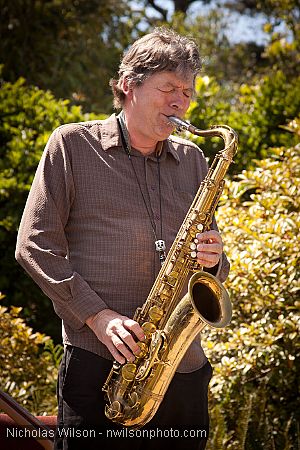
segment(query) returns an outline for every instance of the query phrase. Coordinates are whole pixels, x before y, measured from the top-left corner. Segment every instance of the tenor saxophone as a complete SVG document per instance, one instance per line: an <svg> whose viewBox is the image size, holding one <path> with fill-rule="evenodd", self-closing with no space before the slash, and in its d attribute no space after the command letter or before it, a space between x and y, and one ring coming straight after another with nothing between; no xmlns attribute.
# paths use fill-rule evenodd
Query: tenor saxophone
<svg viewBox="0 0 300 450"><path fill-rule="evenodd" d="M213 127L207 130L200 130L188 123L174 116L170 116L169 120L176 128L187 130L196 135L206 137L218 136L224 140L224 149L217 153L207 174L201 184L189 210L169 251L165 261L143 306L137 309L133 319L140 324L146 337L145 342L138 342L140 350L133 363L120 364L115 361L102 389L106 393L107 403L105 407L105 415L113 421L127 427L140 428L150 421L158 409L179 364L191 343L206 325L215 328L223 328L230 322L232 313L231 303L227 291L217 278L203 270L196 261L196 234L209 230L224 184L224 178L236 152L238 139L234 130L225 125ZM181 299L183 288L188 281L188 291Z"/></svg>

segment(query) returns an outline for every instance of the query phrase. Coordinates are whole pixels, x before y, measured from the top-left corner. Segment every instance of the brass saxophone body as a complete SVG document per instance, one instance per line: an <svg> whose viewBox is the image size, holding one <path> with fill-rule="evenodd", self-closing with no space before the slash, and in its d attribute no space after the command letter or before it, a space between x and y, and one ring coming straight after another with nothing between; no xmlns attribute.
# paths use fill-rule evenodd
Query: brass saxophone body
<svg viewBox="0 0 300 450"><path fill-rule="evenodd" d="M120 364L115 361L108 377L102 389L106 392L107 400L105 411L106 416L113 421L128 427L139 428L145 425L155 414L160 405L177 368L186 351L199 332L207 325L216 328L223 328L230 322L232 313L231 304L228 294L220 281L212 275L203 271L196 261L196 246L194 242L197 233L209 230L216 207L223 189L225 175L237 150L237 135L229 126L215 126L207 130L200 130L176 117L170 116L168 120L178 128L188 130L193 134L206 137L217 136L223 139L225 146L215 157L206 177L201 184L190 208L171 247L145 303L135 311L134 320L141 325L147 340L138 343L141 350L133 363ZM181 299L182 289L188 280L188 293Z"/></svg>

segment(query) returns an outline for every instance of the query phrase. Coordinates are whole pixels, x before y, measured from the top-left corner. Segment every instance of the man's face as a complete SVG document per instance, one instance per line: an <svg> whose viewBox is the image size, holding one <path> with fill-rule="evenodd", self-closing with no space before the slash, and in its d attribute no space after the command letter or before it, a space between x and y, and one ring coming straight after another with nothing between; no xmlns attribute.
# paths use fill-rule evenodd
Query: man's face
<svg viewBox="0 0 300 450"><path fill-rule="evenodd" d="M175 115L182 118L186 112L189 106L193 92L193 77L192 73L187 74L184 78L175 72L170 72L166 71L157 73L152 75L140 86L132 86L126 95L125 106L126 112L134 125L135 131L144 136L147 141L152 140L156 142L166 139L174 130L174 126L168 122L168 116Z"/></svg>

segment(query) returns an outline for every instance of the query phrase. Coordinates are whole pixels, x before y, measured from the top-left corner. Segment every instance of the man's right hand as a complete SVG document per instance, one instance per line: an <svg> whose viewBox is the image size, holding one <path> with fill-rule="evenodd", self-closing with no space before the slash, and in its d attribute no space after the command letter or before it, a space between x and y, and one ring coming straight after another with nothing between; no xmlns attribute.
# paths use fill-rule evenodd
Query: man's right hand
<svg viewBox="0 0 300 450"><path fill-rule="evenodd" d="M137 322L110 309L105 309L90 317L86 320L86 324L91 328L97 337L108 349L116 361L123 365L126 361L126 360L132 362L135 358L134 354L138 354L140 350L133 336L135 335L139 341L145 340L145 336L143 330Z"/></svg>

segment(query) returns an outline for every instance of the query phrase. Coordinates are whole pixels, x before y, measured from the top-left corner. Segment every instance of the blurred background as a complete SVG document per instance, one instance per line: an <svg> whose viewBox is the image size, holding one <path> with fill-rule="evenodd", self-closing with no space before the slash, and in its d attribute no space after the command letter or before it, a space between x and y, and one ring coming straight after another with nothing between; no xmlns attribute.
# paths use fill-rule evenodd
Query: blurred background
<svg viewBox="0 0 300 450"><path fill-rule="evenodd" d="M103 118L113 112L109 81L117 72L121 55L135 39L152 30L154 26L167 26L194 38L199 45L204 66L196 82L196 94L186 118L200 128L206 129L213 124L224 123L234 128L239 133L240 149L227 177L227 183L216 215L231 264L231 272L226 285L234 305L234 316L231 324L223 333L207 330L202 340L215 370L211 386L210 403L212 427L208 450L231 449L300 450L299 401L299 212L300 60L300 6L298 0L219 0L130 1L116 0L0 0L0 155L0 292L0 386L35 414L55 414L55 377L61 354L61 325L53 310L51 303L15 262L14 251L18 226L34 174L43 149L53 129L64 123ZM205 141L186 134L201 146L209 161L222 145L218 140Z"/></svg>

